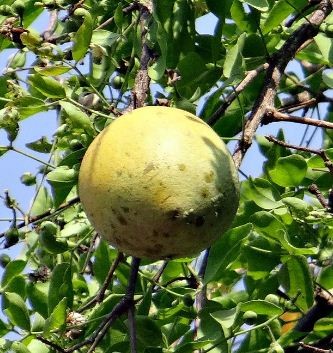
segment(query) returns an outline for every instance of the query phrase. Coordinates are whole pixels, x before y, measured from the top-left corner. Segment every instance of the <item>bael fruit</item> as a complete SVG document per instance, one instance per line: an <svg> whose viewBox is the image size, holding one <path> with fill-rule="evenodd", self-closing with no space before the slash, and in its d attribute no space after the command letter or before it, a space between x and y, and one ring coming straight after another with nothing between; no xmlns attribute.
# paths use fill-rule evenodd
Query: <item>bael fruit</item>
<svg viewBox="0 0 333 353"><path fill-rule="evenodd" d="M237 210L239 199L239 188L237 172L227 148L221 139L205 122L188 112L175 108L156 106L149 106L137 109L118 118L102 131L90 145L83 159L79 176L79 193L82 204L87 216L98 233L121 251L132 256L154 259L173 258L195 256L202 250L210 246L231 225Z"/></svg>

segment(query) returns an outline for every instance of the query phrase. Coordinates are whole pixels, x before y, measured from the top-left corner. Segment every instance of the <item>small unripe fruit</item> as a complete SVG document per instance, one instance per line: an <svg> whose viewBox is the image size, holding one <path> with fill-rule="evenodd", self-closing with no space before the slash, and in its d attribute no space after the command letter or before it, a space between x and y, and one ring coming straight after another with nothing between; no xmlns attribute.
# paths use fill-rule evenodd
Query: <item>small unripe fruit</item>
<svg viewBox="0 0 333 353"><path fill-rule="evenodd" d="M257 319L257 313L249 310L249 311L244 312L243 317L244 323L246 323L248 325L254 325L256 323Z"/></svg>
<svg viewBox="0 0 333 353"><path fill-rule="evenodd" d="M266 294L265 301L267 301L273 304L278 305L280 304L280 300L278 296L273 294L268 294L267 296Z"/></svg>
<svg viewBox="0 0 333 353"><path fill-rule="evenodd" d="M188 307L192 307L194 303L194 300L191 294L187 293L183 296L183 301L184 305Z"/></svg>
<svg viewBox="0 0 333 353"><path fill-rule="evenodd" d="M20 178L20 179L23 184L27 186L35 185L36 183L36 176L33 175L29 172L24 172Z"/></svg>
<svg viewBox="0 0 333 353"><path fill-rule="evenodd" d="M111 80L111 87L118 90L119 89L121 88L125 81L124 77L120 75L116 76Z"/></svg>
<svg viewBox="0 0 333 353"><path fill-rule="evenodd" d="M3 268L5 268L11 260L12 259L8 256L10 255L5 254L1 254L0 257L0 266Z"/></svg>

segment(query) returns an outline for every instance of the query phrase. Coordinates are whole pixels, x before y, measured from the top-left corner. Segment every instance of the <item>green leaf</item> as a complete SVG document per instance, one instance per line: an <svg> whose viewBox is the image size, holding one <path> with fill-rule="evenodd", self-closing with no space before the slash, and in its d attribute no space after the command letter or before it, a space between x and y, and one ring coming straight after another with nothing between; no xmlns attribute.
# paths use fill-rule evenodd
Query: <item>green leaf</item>
<svg viewBox="0 0 333 353"><path fill-rule="evenodd" d="M328 290L332 288L333 288L333 265L329 265L329 266L322 268L322 269L319 274L317 281L322 287Z"/></svg>
<svg viewBox="0 0 333 353"><path fill-rule="evenodd" d="M312 207L305 201L299 198L295 197L286 197L282 199L282 202L291 209L292 214L296 215L299 217L304 217L311 211Z"/></svg>
<svg viewBox="0 0 333 353"><path fill-rule="evenodd" d="M37 73L35 74L30 75L28 80L30 85L45 96L45 97L50 98L64 98L66 97L66 93L63 84L62 84L57 80L51 77L43 76Z"/></svg>
<svg viewBox="0 0 333 353"><path fill-rule="evenodd" d="M314 329L314 331L319 333L324 334L326 333L328 335L332 332L333 328L333 319L325 317L326 318L322 318L315 322Z"/></svg>
<svg viewBox="0 0 333 353"><path fill-rule="evenodd" d="M162 336L160 328L156 320L151 319L150 317L139 315L137 315L135 319L136 323L137 333L137 337L140 342L145 346L158 346L162 344Z"/></svg>
<svg viewBox="0 0 333 353"><path fill-rule="evenodd" d="M48 304L49 316L61 300L66 297L67 299L67 307L71 308L73 301L72 273L70 263L61 263L56 265L52 272L49 289L48 296Z"/></svg>
<svg viewBox="0 0 333 353"><path fill-rule="evenodd" d="M175 349L173 353L192 353L195 351L205 347L209 344L215 342L212 340L206 340L200 339L192 342L188 342L183 344L178 345L176 349Z"/></svg>
<svg viewBox="0 0 333 353"><path fill-rule="evenodd" d="M72 69L71 67L62 65L58 65L60 66L49 66L39 67L35 67L35 71L40 74L46 76L57 76L66 73Z"/></svg>
<svg viewBox="0 0 333 353"><path fill-rule="evenodd" d="M27 348L28 347L21 342L17 341L16 341L12 343L11 349L16 353L31 353L31 351Z"/></svg>
<svg viewBox="0 0 333 353"><path fill-rule="evenodd" d="M0 321L0 337L4 337L10 330L10 325L6 324L1 320ZM1 344L0 346L1 348Z"/></svg>
<svg viewBox="0 0 333 353"><path fill-rule="evenodd" d="M28 143L26 143L26 147L34 151L41 153L48 153L50 152L52 148L52 144L49 142L47 137L46 136L42 136L42 137L35 141Z"/></svg>
<svg viewBox="0 0 333 353"><path fill-rule="evenodd" d="M105 280L108 272L111 265L111 260L109 247L105 240L101 240L96 250L94 255L95 258L93 264L93 268L96 280L102 285Z"/></svg>
<svg viewBox="0 0 333 353"><path fill-rule="evenodd" d="M75 11L75 15L83 16L83 22L75 34L73 38L73 42L74 44L72 50L73 60L77 61L81 60L86 54L88 50L91 40L93 32L93 20L91 14L86 10L81 8Z"/></svg>
<svg viewBox="0 0 333 353"><path fill-rule="evenodd" d="M23 96L16 99L15 100L15 106L17 109L20 115L20 120L22 120L37 113L42 112L47 110L47 108L44 101L38 98L30 96Z"/></svg>
<svg viewBox="0 0 333 353"><path fill-rule="evenodd" d="M160 80L163 76L165 72L166 66L166 58L165 56L161 56L148 68L148 72L149 76L152 80L156 81Z"/></svg>
<svg viewBox="0 0 333 353"><path fill-rule="evenodd" d="M26 278L22 275L17 275L11 279L5 287L4 290L7 292L11 292L15 293L19 295L23 298L25 298L26 292Z"/></svg>
<svg viewBox="0 0 333 353"><path fill-rule="evenodd" d="M65 297L58 303L46 321L44 327L43 334L45 337L49 336L52 330L56 330L63 329L66 323L66 320L67 298Z"/></svg>
<svg viewBox="0 0 333 353"><path fill-rule="evenodd" d="M267 1L268 0L245 0L242 2L244 2L256 9L263 12L267 11L269 9L269 5Z"/></svg>
<svg viewBox="0 0 333 353"><path fill-rule="evenodd" d="M100 29L95 29L92 33L91 43L97 45L104 47L108 46L112 46L118 39L120 36L119 34L110 32L111 31Z"/></svg>
<svg viewBox="0 0 333 353"><path fill-rule="evenodd" d="M242 183L242 194L245 198L254 202L260 207L264 209L270 209L268 210L274 209L281 206L282 204L280 200L280 196L278 191L268 180L260 178L253 179L249 178L248 180Z"/></svg>
<svg viewBox="0 0 333 353"><path fill-rule="evenodd" d="M322 78L324 83L330 88L333 88L333 72L331 71L324 71L322 74Z"/></svg>
<svg viewBox="0 0 333 353"><path fill-rule="evenodd" d="M54 206L59 206L66 198L72 189L77 183L78 171L74 169L69 168L66 166L60 166L48 173L46 179L52 187L53 194L54 198Z"/></svg>
<svg viewBox="0 0 333 353"><path fill-rule="evenodd" d="M44 318L48 318L48 291L49 287L48 283L35 283L29 282L26 287L28 299L30 304L32 308Z"/></svg>
<svg viewBox="0 0 333 353"><path fill-rule="evenodd" d="M53 205L51 196L50 196L46 187L41 187L38 191L31 208L30 211L30 215L33 216L39 215L45 212L50 209Z"/></svg>
<svg viewBox="0 0 333 353"><path fill-rule="evenodd" d="M253 311L260 315L264 315L271 316L271 317L281 315L284 311L283 309L276 305L272 303L262 300L252 300L242 303L241 302L238 306L239 310L244 312L249 311Z"/></svg>
<svg viewBox="0 0 333 353"><path fill-rule="evenodd" d="M59 230L57 226L52 222L48 221L45 221L40 224L39 241L40 243L45 250L53 254L59 254L64 252L68 250L68 244L66 240L64 239L60 239L58 238L59 232Z"/></svg>
<svg viewBox="0 0 333 353"><path fill-rule="evenodd" d="M39 48L43 41L42 37L39 34L39 33L33 30L28 30L30 31L23 32L20 36L20 38L22 42L26 47L32 51L33 51Z"/></svg>
<svg viewBox="0 0 333 353"><path fill-rule="evenodd" d="M50 353L52 352L48 346L44 343L36 339L32 339L29 343L28 346L29 350L33 353Z"/></svg>
<svg viewBox="0 0 333 353"><path fill-rule="evenodd" d="M253 214L250 218L254 225L256 230L260 233L271 239L275 239L281 246L291 254L303 254L312 255L316 254L318 250L314 247L304 248L298 248L294 246L289 242L288 235L288 230L285 224L281 221L274 215L269 212L265 211L260 211Z"/></svg>
<svg viewBox="0 0 333 353"><path fill-rule="evenodd" d="M9 151L9 148L5 146L0 146L0 157L5 154L5 153Z"/></svg>
<svg viewBox="0 0 333 353"><path fill-rule="evenodd" d="M321 33L318 34L318 35L314 37L314 39L323 57L323 61L328 64L331 64L333 61L333 55L332 50L333 40L332 38L328 38L325 34Z"/></svg>
<svg viewBox="0 0 333 353"><path fill-rule="evenodd" d="M307 162L309 168L322 169L324 170L327 169L327 168L324 163L323 159L319 156L317 155L315 155L310 158L309 158ZM330 160L333 160L333 148L328 148L330 149L326 149L325 152L327 156Z"/></svg>
<svg viewBox="0 0 333 353"><path fill-rule="evenodd" d="M280 282L286 291L288 295L292 300L296 299L295 303L301 310L305 312L313 305L314 299L314 291L311 273L307 261L306 257L301 255L294 255L292 256L286 256L282 258L283 266L280 271L279 276Z"/></svg>
<svg viewBox="0 0 333 353"><path fill-rule="evenodd" d="M24 269L26 265L26 261L22 260L13 260L8 263L4 271L1 282L1 286L4 287L17 275L21 273Z"/></svg>
<svg viewBox="0 0 333 353"><path fill-rule="evenodd" d="M248 268L247 275L254 279L254 280L258 280L267 277L272 270L279 264L280 260L279 254L274 253L278 250L276 247L270 246L270 242L265 238L261 237L260 239L256 239L247 245L242 248L242 254L246 259L248 264ZM257 259L260 258L260 261Z"/></svg>
<svg viewBox="0 0 333 353"><path fill-rule="evenodd" d="M223 75L228 78L238 77L242 76L244 72L243 63L243 58L241 52L242 52L246 36L245 32L239 36L239 37L236 44L230 49L228 50L223 67Z"/></svg>
<svg viewBox="0 0 333 353"><path fill-rule="evenodd" d="M277 161L273 169L269 169L268 173L271 179L278 185L285 187L295 187L300 185L304 178L306 174L307 170L307 164L305 160L302 156L294 154L289 156L284 157L280 157Z"/></svg>
<svg viewBox="0 0 333 353"><path fill-rule="evenodd" d="M227 17L231 6L233 1L231 0L220 1L212 0L206 0L206 3L208 8L212 13L218 17L223 21Z"/></svg>
<svg viewBox="0 0 333 353"><path fill-rule="evenodd" d="M274 3L274 7L270 10L262 28L263 34L270 32L274 28L280 25L291 13L295 12L295 9L301 10L306 4L306 0L293 0L292 7L290 1L283 0L279 0Z"/></svg>
<svg viewBox="0 0 333 353"><path fill-rule="evenodd" d="M30 331L30 319L28 310L26 305L24 301L18 294L10 292L5 292L3 298L3 304L4 312L15 326L17 326L26 331Z"/></svg>
<svg viewBox="0 0 333 353"><path fill-rule="evenodd" d="M204 279L204 283L208 283L214 280L218 280L223 273L228 267L239 255L239 249L240 245L244 238L248 236L252 230L252 224L248 223L247 224L237 227L227 231L211 248L207 266Z"/></svg>
<svg viewBox="0 0 333 353"><path fill-rule="evenodd" d="M63 108L66 114L66 116L73 126L75 128L83 129L86 133L90 135L94 135L95 133L92 122L91 121L88 115L71 103L61 101L63 102L60 102L61 107Z"/></svg>
<svg viewBox="0 0 333 353"><path fill-rule="evenodd" d="M221 310L210 314L223 328L229 329L234 325L236 317L238 312L237 308L231 308L233 309L225 310Z"/></svg>
<svg viewBox="0 0 333 353"><path fill-rule="evenodd" d="M286 232L286 228L282 222L278 220L279 219L269 212L265 211L259 211L254 214L251 218L253 224L265 234L269 237L277 240L282 243L284 242L284 236Z"/></svg>
<svg viewBox="0 0 333 353"><path fill-rule="evenodd" d="M245 32L255 33L257 30L257 22L255 21L254 12L252 13L246 12L241 1L237 0L234 0L230 10L232 19L234 20L238 28Z"/></svg>

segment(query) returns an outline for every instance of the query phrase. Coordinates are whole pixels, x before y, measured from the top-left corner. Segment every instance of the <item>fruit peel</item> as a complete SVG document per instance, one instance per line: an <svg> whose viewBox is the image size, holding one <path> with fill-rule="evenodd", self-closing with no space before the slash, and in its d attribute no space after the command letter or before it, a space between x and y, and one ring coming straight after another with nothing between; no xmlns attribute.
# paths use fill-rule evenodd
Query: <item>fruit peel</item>
<svg viewBox="0 0 333 353"><path fill-rule="evenodd" d="M128 113L117 119L101 132L90 145L83 159L79 176L79 193L82 204L88 218L99 234L121 251L133 256L153 259L174 258L194 256L209 246L226 231L231 224L237 211L239 199L239 186L237 172L229 152L220 137L204 122L192 114L176 108L151 106L147 106Z"/></svg>

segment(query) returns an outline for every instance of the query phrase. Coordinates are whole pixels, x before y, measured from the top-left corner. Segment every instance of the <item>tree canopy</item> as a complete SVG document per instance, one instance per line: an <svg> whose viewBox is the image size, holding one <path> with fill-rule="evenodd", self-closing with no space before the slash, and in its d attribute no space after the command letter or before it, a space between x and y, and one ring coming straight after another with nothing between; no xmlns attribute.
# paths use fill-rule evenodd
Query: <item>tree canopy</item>
<svg viewBox="0 0 333 353"><path fill-rule="evenodd" d="M2 253L0 259L2 270L1 284L0 351L18 353L131 352L158 353L279 352L330 353L333 340L333 262L333 194L331 190L333 169L333 113L332 104L333 72L330 68L333 62L333 0L148 0L135 1L87 0L2 0L0 7L0 54L8 59L0 78L0 128L8 137L0 142L0 158L16 152L40 163L39 171L29 170L21 176L21 188L35 188L30 209L22 209L10 189L0 195L10 215L8 229L1 234ZM240 206L232 227L198 257L163 261L140 260L118 252L97 235L82 209L77 191L78 172L83 155L95 136L125 112L146 105L159 105L177 107L195 114L208 123L226 142L233 141L232 156L242 178ZM36 129L46 122L41 119L46 113L56 116L57 128L46 137L27 143L23 151L17 147L24 120L37 117ZM242 171L242 161L253 144L257 144L264 160L260 177L252 177ZM257 133L259 126L280 123L281 128L276 135L262 136ZM302 141L285 141L286 132L307 125ZM197 25L211 19L217 22L211 34L202 34ZM320 136L320 149L311 145L316 133ZM1 179L7 178L5 171L1 170Z"/></svg>

